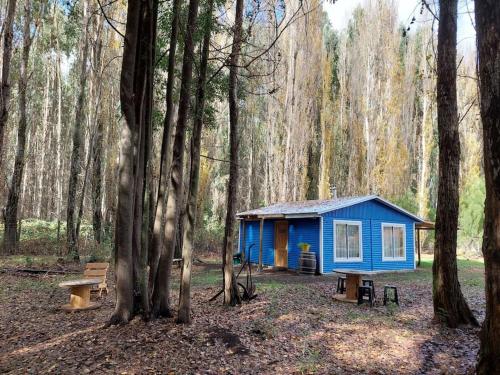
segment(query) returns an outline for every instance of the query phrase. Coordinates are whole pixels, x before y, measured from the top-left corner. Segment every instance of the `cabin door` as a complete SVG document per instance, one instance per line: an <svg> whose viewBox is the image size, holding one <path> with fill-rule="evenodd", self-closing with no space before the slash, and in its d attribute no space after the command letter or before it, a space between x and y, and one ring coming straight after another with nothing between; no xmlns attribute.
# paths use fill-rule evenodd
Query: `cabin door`
<svg viewBox="0 0 500 375"><path fill-rule="evenodd" d="M281 267L288 268L288 221L277 221L275 224L275 267Z"/></svg>

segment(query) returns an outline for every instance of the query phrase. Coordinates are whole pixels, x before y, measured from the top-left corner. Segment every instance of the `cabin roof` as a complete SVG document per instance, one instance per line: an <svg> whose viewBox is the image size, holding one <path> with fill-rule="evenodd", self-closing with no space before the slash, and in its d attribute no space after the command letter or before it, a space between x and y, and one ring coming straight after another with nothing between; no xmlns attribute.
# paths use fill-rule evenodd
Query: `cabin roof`
<svg viewBox="0 0 500 375"><path fill-rule="evenodd" d="M242 219L255 217L260 218L274 218L285 217L289 218L298 217L317 217L324 213L333 211L368 201L375 200L401 213L410 217L418 222L423 222L424 220L396 205L376 195L369 195L365 196L341 197L336 199L326 200L312 200L289 202L283 202L274 204L269 206L237 213L237 216Z"/></svg>

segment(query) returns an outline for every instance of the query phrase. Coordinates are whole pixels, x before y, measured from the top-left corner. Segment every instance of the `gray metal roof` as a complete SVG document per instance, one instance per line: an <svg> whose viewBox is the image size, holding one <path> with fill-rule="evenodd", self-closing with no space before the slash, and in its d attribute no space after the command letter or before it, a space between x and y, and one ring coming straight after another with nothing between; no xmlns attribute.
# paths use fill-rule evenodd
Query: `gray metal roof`
<svg viewBox="0 0 500 375"><path fill-rule="evenodd" d="M420 222L424 220L396 205L391 203L376 195L367 195L369 196L343 197L331 200L313 200L277 203L273 205L243 212L237 213L237 216L241 218L246 217L260 217L264 218L269 217L311 217L318 216L324 213L372 200L376 200Z"/></svg>

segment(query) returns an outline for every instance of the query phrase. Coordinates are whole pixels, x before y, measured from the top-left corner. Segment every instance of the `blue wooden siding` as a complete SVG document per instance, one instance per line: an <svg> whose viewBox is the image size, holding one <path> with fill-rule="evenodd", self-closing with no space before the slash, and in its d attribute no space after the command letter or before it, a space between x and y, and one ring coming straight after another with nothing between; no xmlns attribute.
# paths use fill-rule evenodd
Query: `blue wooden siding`
<svg viewBox="0 0 500 375"><path fill-rule="evenodd" d="M336 269L344 268L366 270L396 270L413 269L415 264L414 247L414 219L377 201L372 200L323 214L323 269L319 272L328 273ZM288 219L289 226L288 245L288 268L297 270L299 263L300 250L297 245L301 242L305 242L311 245L311 251L316 254L318 267L320 263L320 218L304 218L302 219ZM333 220L362 221L362 262L334 262L334 229ZM382 223L406 224L406 261L382 261ZM260 221L240 221L240 241L239 248L241 252L243 245L243 232L245 235L245 246L244 250L247 258L251 244L251 263L258 263L259 257L259 235ZM274 266L274 232L275 220L265 220L263 232L263 266ZM244 224L246 231L242 230Z"/></svg>
<svg viewBox="0 0 500 375"><path fill-rule="evenodd" d="M288 268L297 270L299 265L300 249L297 245L302 242L308 243L312 246L310 250L316 254L317 262L319 265L319 256L320 252L319 243L319 218L313 219L288 219ZM258 263L259 253L259 239L260 221L245 221L245 256L247 257L250 250L250 258L252 263ZM263 231L263 266L274 266L274 230L275 220L265 220ZM243 244L243 220L240 224L240 243L239 248L241 252Z"/></svg>
<svg viewBox="0 0 500 375"><path fill-rule="evenodd" d="M323 273L327 273L331 272L335 269L344 268L366 270L391 270L414 269L414 238L413 219L379 202L372 200L323 214ZM363 257L362 262L339 262L335 263L333 254L334 248L334 231L333 220L353 220L362 222L362 247ZM381 223L387 223L406 224L406 261L382 261L382 232Z"/></svg>
<svg viewBox="0 0 500 375"><path fill-rule="evenodd" d="M245 246L244 250L246 259L250 255L250 259L252 263L258 263L259 259L259 241L260 221L245 221ZM274 265L274 221L268 220L264 221L263 234L263 265L270 266ZM240 224L240 252L243 245L243 229L242 231L243 220Z"/></svg>
<svg viewBox="0 0 500 375"><path fill-rule="evenodd" d="M288 219L289 226L288 247L288 268L293 269L299 269L299 259L301 250L298 246L299 242L308 243L311 245L310 252L314 252L316 255L317 264L319 265L320 244L319 232L320 226L320 218L310 218L306 219Z"/></svg>

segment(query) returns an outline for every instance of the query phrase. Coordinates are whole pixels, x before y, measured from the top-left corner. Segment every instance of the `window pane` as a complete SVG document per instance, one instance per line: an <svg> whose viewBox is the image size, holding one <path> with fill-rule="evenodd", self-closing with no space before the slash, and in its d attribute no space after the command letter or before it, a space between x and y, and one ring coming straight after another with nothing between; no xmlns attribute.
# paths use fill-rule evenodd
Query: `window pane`
<svg viewBox="0 0 500 375"><path fill-rule="evenodd" d="M339 258L347 258L347 253L346 232L346 225L344 224L336 224L335 229L335 245L336 257Z"/></svg>
<svg viewBox="0 0 500 375"><path fill-rule="evenodd" d="M355 225L349 225L347 226L348 238L348 246L349 258L356 258L360 257L359 244L360 244L359 231L359 226Z"/></svg>
<svg viewBox="0 0 500 375"><path fill-rule="evenodd" d="M393 257L392 236L392 227L383 227L383 238L384 250L383 248L384 253L384 257L389 258L389 257Z"/></svg>
<svg viewBox="0 0 500 375"><path fill-rule="evenodd" d="M405 256L404 251L404 232L402 227L394 227L393 229L394 243L395 249L394 254L395 252L395 257L401 257L401 258Z"/></svg>

